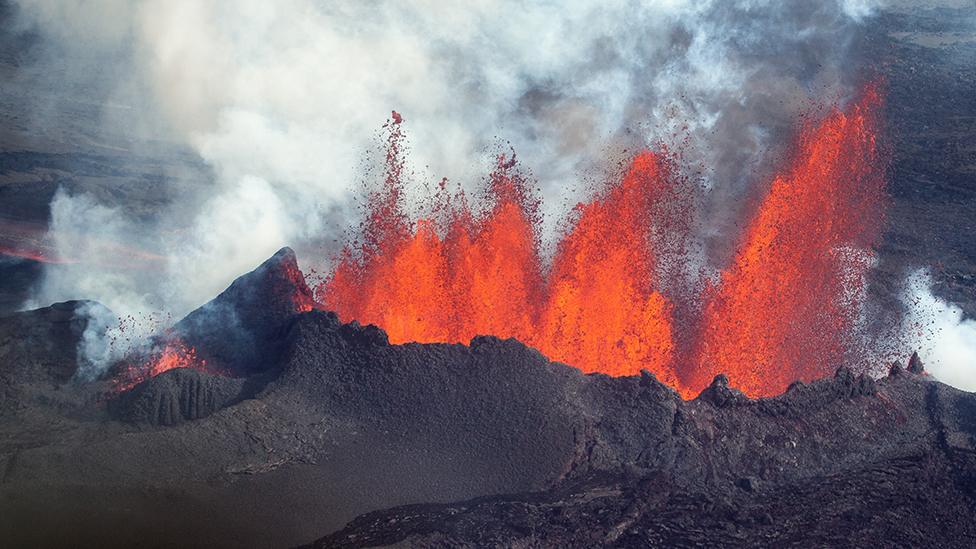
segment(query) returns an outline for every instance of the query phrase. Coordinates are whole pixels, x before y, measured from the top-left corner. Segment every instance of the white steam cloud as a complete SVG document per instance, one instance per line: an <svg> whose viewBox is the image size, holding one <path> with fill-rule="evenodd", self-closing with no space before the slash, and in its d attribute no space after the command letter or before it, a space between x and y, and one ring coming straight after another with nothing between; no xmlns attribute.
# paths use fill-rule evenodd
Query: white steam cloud
<svg viewBox="0 0 976 549"><path fill-rule="evenodd" d="M906 302L909 312L904 323L905 339L919 354L928 372L941 381L966 391L976 391L976 320L964 319L961 309L938 298L931 291L931 279L925 271L918 271L909 278L906 293Z"/></svg>

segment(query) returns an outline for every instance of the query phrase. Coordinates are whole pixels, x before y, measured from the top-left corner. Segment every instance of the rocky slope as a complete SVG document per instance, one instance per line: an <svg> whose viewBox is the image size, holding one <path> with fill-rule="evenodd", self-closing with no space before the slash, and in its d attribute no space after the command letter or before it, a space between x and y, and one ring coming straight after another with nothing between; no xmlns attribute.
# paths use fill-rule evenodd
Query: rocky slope
<svg viewBox="0 0 976 549"><path fill-rule="evenodd" d="M961 517L973 515L972 478L959 473L973 470L971 455L949 457L938 452L878 463L862 469L808 479L786 485L765 486L752 480L738 483L738 490L714 491L691 491L681 488L664 473L643 476L605 475L567 484L545 492L507 496L492 496L451 504L406 506L359 517L340 532L319 540L308 547L414 546L419 547L593 547L700 547L704 546L833 547L862 547L876 545L888 547L969 547L976 538L976 526Z"/></svg>

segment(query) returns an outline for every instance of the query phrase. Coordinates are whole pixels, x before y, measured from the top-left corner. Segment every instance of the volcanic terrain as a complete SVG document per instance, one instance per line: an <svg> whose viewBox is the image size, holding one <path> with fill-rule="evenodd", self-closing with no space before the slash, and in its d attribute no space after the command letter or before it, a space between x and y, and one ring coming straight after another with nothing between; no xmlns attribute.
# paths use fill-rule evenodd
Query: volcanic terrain
<svg viewBox="0 0 976 549"><path fill-rule="evenodd" d="M704 540L732 543L856 542L882 532L906 544L935 540L962 547L976 539L970 517L976 508L976 396L933 381L916 358L877 381L840 367L833 377L808 384L796 383L779 397L753 400L730 388L722 375L695 399L687 402L649 373L625 378L591 374L551 361L515 340L476 336L469 344L391 344L381 328L341 323L332 312L295 310L309 290L290 274L298 267L287 248L179 324L179 336L209 358L204 368L172 368L119 394L111 382L71 383L76 361L71 351L85 327L76 314L80 302L6 316L0 326L4 356L0 501L3 537L17 545L136 545L147 538L166 545L279 546L305 543L367 511L422 501L464 501L450 506L412 506L364 516L318 544L495 544L692 543ZM262 343L263 355L242 347L226 355L220 314L232 314ZM193 319L214 318L205 330Z"/></svg>
<svg viewBox="0 0 976 549"><path fill-rule="evenodd" d="M36 37L27 32L0 41L0 122L0 468L0 538L5 546L141 546L272 547L453 546L976 546L976 395L942 384L909 352L866 373L831 348L790 349L780 376L765 386L753 363L738 358L753 351L745 337L733 354L701 359L694 380L675 373L684 362L618 361L620 350L582 349L576 357L521 320L523 300L506 303L505 318L480 318L487 324L449 325L450 334L410 332L418 327L373 317L394 309L370 305L417 264L369 264L374 286L364 285L352 260L321 288L309 288L292 249L285 248L91 381L83 376L86 335L106 329L95 320L113 313L86 298L20 311L49 264L91 261L151 270L164 258L106 242L99 257L74 257L55 245L49 204L59 188L85 192L149 221L177 190L214 177L204 162L183 146L98 132L98 92L45 90L47 102L58 105L52 132L37 133L27 113L37 87L28 77ZM887 214L871 240L878 262L865 274L879 316L899 317L905 275L921 267L931 269L937 294L976 316L976 247L972 243L976 203L976 38L970 6L919 9L895 1L858 40L855 51L878 66L885 100L878 105L891 162L886 171ZM424 314L455 314L456 301L436 301ZM638 314L652 317L662 310L647 291ZM736 327L731 315L712 329L718 338ZM863 209L852 208L840 219L856 226ZM750 289L763 273L746 273L739 284ZM618 220L593 204L591 218ZM684 341L675 339L673 356L682 357ZM821 333L823 324L791 327ZM11 8L0 1L0 26ZM415 230L413 242L431 243ZM637 166L657 162L638 156Z"/></svg>

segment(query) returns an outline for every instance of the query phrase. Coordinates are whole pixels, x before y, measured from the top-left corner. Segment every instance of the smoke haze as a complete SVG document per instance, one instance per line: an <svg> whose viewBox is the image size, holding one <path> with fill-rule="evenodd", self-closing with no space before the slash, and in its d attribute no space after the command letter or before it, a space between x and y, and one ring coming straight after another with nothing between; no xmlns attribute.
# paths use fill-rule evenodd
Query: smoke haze
<svg viewBox="0 0 976 549"><path fill-rule="evenodd" d="M164 293L156 299L180 314L210 298L235 276L285 244L296 244L320 237L331 216L356 214L350 196L363 175L363 154L375 147L376 131L394 108L405 116L411 145L410 166L416 180L433 181L446 176L464 186L478 182L490 169L493 146L507 140L539 181L550 226L583 194L582 175L603 168L624 147L663 143L684 148L687 165L707 169L706 184L714 190L711 231L724 231L735 217L727 199L744 195L801 113L814 103L845 100L856 86L847 49L859 20L871 11L867 2L818 3L798 2L583 2L560 3L474 2L453 8L437 2L369 2L334 5L306 0L221 2L100 0L21 3L21 19L40 30L52 63L75 68L59 75L70 82L88 79L93 70L101 75L105 99L133 107L124 115L104 114L105 125L154 132L188 144L214 169L213 186L186 190L157 221L164 229L171 219L188 219L186 233L156 243L169 260L170 280L121 284L133 293ZM38 292L38 303L81 294L109 302L120 285L116 280L99 293L74 268L64 281L53 275ZM142 221L104 229L123 241L153 231ZM55 209L54 224L71 224Z"/></svg>
<svg viewBox="0 0 976 549"><path fill-rule="evenodd" d="M123 136L134 149L149 150L160 140L190 148L210 169L210 180L169 190L165 204L148 215L136 215L84 193L59 192L51 206L51 228L60 250L71 256L96 256L90 237L162 256L147 269L88 263L49 266L30 306L77 298L95 299L122 315L170 314L177 318L203 303L285 244L297 247L304 262L327 260L343 230L354 225L361 214L355 199L362 179L369 176L380 128L394 109L404 116L409 143L408 169L414 182L431 183L446 177L461 187L474 187L491 169L497 149L511 147L539 184L546 231L550 232L599 177L637 146L668 146L705 189L697 240L705 269L723 264L749 202L783 154L799 117L818 106L844 104L870 76L850 48L864 20L879 6L870 0L808 1L587 1L523 3L503 0L450 5L435 1L331 3L306 0L260 1L124 0L23 0L16 24L41 36L33 77L90 95L91 101L106 105L99 117L106 135ZM952 383L966 384L957 365L972 358L972 325L917 287L918 300L965 356L942 356L935 345L929 355L934 373ZM40 128L49 123L50 105L35 105L33 119ZM419 196L423 184L407 188Z"/></svg>

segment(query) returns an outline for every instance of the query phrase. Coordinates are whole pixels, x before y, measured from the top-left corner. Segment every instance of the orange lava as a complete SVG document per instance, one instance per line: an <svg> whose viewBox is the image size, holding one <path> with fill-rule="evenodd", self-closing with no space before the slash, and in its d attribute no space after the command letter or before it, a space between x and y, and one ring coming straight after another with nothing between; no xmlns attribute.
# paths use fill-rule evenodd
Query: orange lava
<svg viewBox="0 0 976 549"><path fill-rule="evenodd" d="M167 257L144 250L82 234L69 235L63 232L57 234L40 224L0 219L0 256L16 257L42 263L64 265L84 263L116 268L137 268L146 269L153 268L160 262L166 261ZM78 250L58 243L58 237L74 242L88 251L86 256L75 256Z"/></svg>
<svg viewBox="0 0 976 549"><path fill-rule="evenodd" d="M172 339L160 350L154 351L146 363L127 365L124 370L113 378L113 391L118 392L124 392L144 381L167 371L178 368L191 368L202 371L208 371L206 361L198 358L194 348L186 345L178 339Z"/></svg>
<svg viewBox="0 0 976 549"><path fill-rule="evenodd" d="M441 209L447 219L423 218L412 226L403 210L399 127L394 127L384 189L370 197L364 242L358 250L347 248L332 274L317 291L320 302L343 318L382 326L392 342L467 342L479 333L516 338L540 350L552 359L572 364L590 372L604 372L616 375L637 374L641 368L664 374L672 362L671 305L652 285L655 262L651 247L649 214L668 186L669 166L659 156L647 151L636 156L624 177L593 202L577 206L578 221L560 245L550 274L544 274L537 243L535 206L513 161L501 157L487 189L493 204L485 215L474 216L462 196L442 200ZM669 372L664 379L678 383Z"/></svg>
<svg viewBox="0 0 976 549"><path fill-rule="evenodd" d="M847 113L835 110L816 126L803 127L792 163L777 176L744 233L732 264L724 271L717 286L708 291L697 355L685 379L691 387L704 387L716 373L727 372L735 385L751 396L779 394L794 380L807 381L827 375L843 363L858 311L856 304L851 302L868 267L867 258L853 250L870 248L879 234L885 184L875 135L881 98L876 87L869 87Z"/></svg>
<svg viewBox="0 0 976 549"><path fill-rule="evenodd" d="M512 165L503 160L492 177L491 188L497 200L489 214L476 220L463 202L452 210L444 238L439 236L434 219L421 219L411 232L399 201L399 184L388 185L386 194L373 202L382 209L382 214L371 216L366 230L367 240L358 258L348 249L327 283L317 291L326 308L334 310L345 319L377 324L386 330L392 342L468 342L474 335L487 334L525 339L534 325L535 315L530 304L540 302L543 289L532 214L524 199L524 181L508 172Z"/></svg>
<svg viewBox="0 0 976 549"><path fill-rule="evenodd" d="M285 275L289 282L288 287L290 291L288 298L295 313L300 313L309 312L317 307L312 292L306 282L305 274L299 269L297 265L291 264L285 267Z"/></svg>
<svg viewBox="0 0 976 549"><path fill-rule="evenodd" d="M579 366L586 371L597 371L615 375L635 374L644 369L657 373L673 386L678 384L670 369L674 349L670 303L653 285L656 256L650 233L650 216L656 201L663 197L669 183L668 169L659 156L644 151L635 157L623 180L591 203L578 205L579 219L559 245L549 277L546 299L539 315L538 332L530 332L525 340L553 359Z"/></svg>
<svg viewBox="0 0 976 549"><path fill-rule="evenodd" d="M382 326L392 342L467 342L477 334L513 337L585 372L630 375L646 368L687 398L695 396L718 373L729 373L732 384L753 397L779 393L795 379L810 380L831 372L846 354L857 311L856 298L868 262L861 251L874 244L882 215L884 176L875 136L881 98L877 88L868 86L861 99L844 112L833 110L820 123L803 126L790 162L773 181L743 233L735 256L712 287L691 292L700 296L698 318L677 325L673 303L656 281L675 269L662 268L662 234L685 239L684 228L667 215L692 218L687 204L675 199L676 178L669 155L645 151L634 156L626 172L589 203L577 205L575 221L559 243L550 268L545 270L538 247L536 205L513 161L502 157L487 186L490 207L481 215L473 214L464 196L447 197L437 193L435 213L412 223L405 209L401 173L404 166L399 114L391 124L384 186L369 196L362 243L347 246L330 274L316 290L317 300L346 320ZM681 285L665 281L670 290Z"/></svg>

